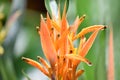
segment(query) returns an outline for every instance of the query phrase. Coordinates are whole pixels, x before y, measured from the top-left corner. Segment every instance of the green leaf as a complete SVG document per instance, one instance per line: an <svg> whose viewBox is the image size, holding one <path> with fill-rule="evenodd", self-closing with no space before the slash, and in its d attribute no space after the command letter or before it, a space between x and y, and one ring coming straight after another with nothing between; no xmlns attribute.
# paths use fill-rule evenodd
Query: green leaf
<svg viewBox="0 0 120 80"><path fill-rule="evenodd" d="M60 5L60 11L62 13L60 13L62 17L62 14L64 9L65 3L66 5L66 13L67 13L69 6L69 0L55 0L57 3L57 5Z"/></svg>
<svg viewBox="0 0 120 80"><path fill-rule="evenodd" d="M94 73L95 77L95 80L107 80L106 66L106 55L105 57L106 53L106 35L105 37L106 33L105 31L102 31L99 36L97 40L96 39L97 44L96 42L96 48L94 49L98 51L95 51L97 55L96 54L96 59L95 64L96 62L95 69L95 75Z"/></svg>
<svg viewBox="0 0 120 80"><path fill-rule="evenodd" d="M57 10L59 5L60 5L60 11L61 17L64 9L65 3L66 5L66 12L67 12L69 5L69 0L54 0L57 4ZM51 5L50 0L45 0L45 6L49 14L52 16L52 12L53 13L50 5L50 3Z"/></svg>
<svg viewBox="0 0 120 80"><path fill-rule="evenodd" d="M31 80L29 76L27 75L28 74L23 71L25 70L22 70L23 75L25 76L27 80Z"/></svg>
<svg viewBox="0 0 120 80"><path fill-rule="evenodd" d="M45 6L49 14L52 16L52 13L50 5L50 0L44 0L45 2Z"/></svg>

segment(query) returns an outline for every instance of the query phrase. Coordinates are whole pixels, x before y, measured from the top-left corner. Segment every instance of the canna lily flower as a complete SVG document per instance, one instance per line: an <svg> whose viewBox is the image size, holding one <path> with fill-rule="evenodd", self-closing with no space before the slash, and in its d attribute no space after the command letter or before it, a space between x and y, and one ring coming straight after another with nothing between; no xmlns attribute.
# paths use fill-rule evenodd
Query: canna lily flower
<svg viewBox="0 0 120 80"><path fill-rule="evenodd" d="M78 16L72 25L69 25L66 18L66 8L64 8L63 14L61 19L60 16L60 9L58 13L59 17L57 20L53 15L52 20L47 13L47 15L46 21L41 15L41 18L40 27L37 27L39 35L40 35L40 39L43 51L45 56L48 61L48 62L39 56L38 57L39 62L33 60L29 58L22 57L23 60L29 64L39 69L44 74L52 80L77 80L80 75L85 71L83 70L77 70L77 66L82 62L83 62L89 65L92 65L92 63L87 59L85 57L87 54L93 43L94 42L97 35L99 31L104 29L107 28L103 25L95 25L82 29L82 31L77 34L76 33L77 30L82 21L85 19L85 15L79 18ZM79 43L78 47L75 47L73 43L74 43L75 40L79 39L80 39L80 45ZM92 33L88 39L84 36L88 33Z"/></svg>

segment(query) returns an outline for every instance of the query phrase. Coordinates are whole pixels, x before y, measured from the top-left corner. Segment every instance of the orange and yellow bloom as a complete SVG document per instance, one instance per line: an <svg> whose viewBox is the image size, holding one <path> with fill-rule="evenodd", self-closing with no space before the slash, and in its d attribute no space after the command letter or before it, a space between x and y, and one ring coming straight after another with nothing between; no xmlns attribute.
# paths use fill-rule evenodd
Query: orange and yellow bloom
<svg viewBox="0 0 120 80"><path fill-rule="evenodd" d="M96 25L92 26L82 29L82 31L77 34L76 33L77 30L82 21L84 20L85 16L84 14L81 18L77 17L73 24L71 25L68 24L66 17L66 13L65 8L63 14L62 18L58 17L60 18L56 19L54 17L50 18L48 14L46 20L41 16L40 28L38 28L38 32L40 36L40 39L42 47L44 54L46 57L49 63L49 64L42 58L38 56L38 60L42 63L41 64L33 60L28 58L22 57L23 60L29 64L37 68L52 80L77 80L80 75L85 71L83 70L77 70L77 66L81 63L79 62L84 62L89 65L93 64L88 60L84 57L86 56L94 41L99 31L105 29L103 28L107 28L103 25ZM75 47L73 43L76 39L80 39L80 44L77 46L79 47ZM88 39L84 36L88 33L92 32L90 33L92 33Z"/></svg>

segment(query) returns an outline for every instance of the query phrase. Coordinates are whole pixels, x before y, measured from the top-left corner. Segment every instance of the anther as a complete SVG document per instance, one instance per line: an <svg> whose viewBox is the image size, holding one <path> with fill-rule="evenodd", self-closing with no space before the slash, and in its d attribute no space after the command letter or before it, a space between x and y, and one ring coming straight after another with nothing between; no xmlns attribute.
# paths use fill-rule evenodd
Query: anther
<svg viewBox="0 0 120 80"><path fill-rule="evenodd" d="M70 50L70 54L73 53L73 50Z"/></svg>
<svg viewBox="0 0 120 80"><path fill-rule="evenodd" d="M40 60L42 58L39 56L37 56L38 60Z"/></svg>
<svg viewBox="0 0 120 80"><path fill-rule="evenodd" d="M28 58L22 57L22 60L26 62L29 62Z"/></svg>
<svg viewBox="0 0 120 80"><path fill-rule="evenodd" d="M57 59L61 58L59 57L61 56L57 55Z"/></svg>
<svg viewBox="0 0 120 80"><path fill-rule="evenodd" d="M60 36L60 34L57 34L58 39Z"/></svg>
<svg viewBox="0 0 120 80"><path fill-rule="evenodd" d="M51 30L53 31L54 29L52 26Z"/></svg>
<svg viewBox="0 0 120 80"><path fill-rule="evenodd" d="M87 16L84 14L83 17L84 18Z"/></svg>
<svg viewBox="0 0 120 80"><path fill-rule="evenodd" d="M104 29L108 28L106 27L108 26L104 26Z"/></svg>
<svg viewBox="0 0 120 80"><path fill-rule="evenodd" d="M41 30L40 29L38 25L37 28L36 26L37 32Z"/></svg>
<svg viewBox="0 0 120 80"><path fill-rule="evenodd" d="M63 61L67 60L65 59L64 57Z"/></svg>

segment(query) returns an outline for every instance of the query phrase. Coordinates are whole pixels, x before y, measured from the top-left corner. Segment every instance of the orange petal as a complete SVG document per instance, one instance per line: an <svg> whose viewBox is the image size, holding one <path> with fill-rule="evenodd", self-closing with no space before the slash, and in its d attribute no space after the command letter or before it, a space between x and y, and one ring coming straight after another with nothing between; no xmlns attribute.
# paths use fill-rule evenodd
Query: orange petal
<svg viewBox="0 0 120 80"><path fill-rule="evenodd" d="M81 48L81 52L78 54L84 57L88 52L92 45L98 33L101 28L102 27L98 28L95 32L93 32L89 38L85 43L82 49Z"/></svg>
<svg viewBox="0 0 120 80"><path fill-rule="evenodd" d="M114 80L114 58L113 45L113 33L112 28L110 28L109 41L109 49L108 62L108 75L107 73L108 80Z"/></svg>
<svg viewBox="0 0 120 80"><path fill-rule="evenodd" d="M72 54L66 54L66 57L70 59L75 60L73 59L78 60L84 62L90 66L93 64L90 62L90 61L83 57L78 55Z"/></svg>
<svg viewBox="0 0 120 80"><path fill-rule="evenodd" d="M52 21L52 24L55 29L59 32L60 32L60 26L56 23L58 22Z"/></svg>
<svg viewBox="0 0 120 80"><path fill-rule="evenodd" d="M90 32L92 32L100 28L102 29L106 28L106 26L100 25L96 25L92 26L82 29L83 30L72 39L74 40L78 38L81 37Z"/></svg>
<svg viewBox="0 0 120 80"><path fill-rule="evenodd" d="M66 16L62 18L61 31L61 35L66 29L67 31L67 23L68 25L67 21Z"/></svg>
<svg viewBox="0 0 120 80"><path fill-rule="evenodd" d="M43 50L44 53L46 57L49 61L52 66L52 68L55 64L57 59L57 55L53 42L52 42L48 28L44 20L42 18L41 21L41 25L39 33L40 35L41 43Z"/></svg>
<svg viewBox="0 0 120 80"><path fill-rule="evenodd" d="M85 37L81 37L80 42L77 53L80 53L81 50L86 41L86 38Z"/></svg>
<svg viewBox="0 0 120 80"><path fill-rule="evenodd" d="M50 66L48 64L42 57L38 56L37 55L38 60L42 63L47 70L49 70Z"/></svg>
<svg viewBox="0 0 120 80"><path fill-rule="evenodd" d="M60 37L56 42L57 49L58 51L58 47L59 49L62 45L63 47L64 41L65 39L70 32L70 29L67 29L67 30L63 32L63 33Z"/></svg>
<svg viewBox="0 0 120 80"><path fill-rule="evenodd" d="M83 15L83 16L79 18L78 16L75 21L71 27L70 27L72 32L75 34L79 26L83 21L85 19L85 15Z"/></svg>
<svg viewBox="0 0 120 80"><path fill-rule="evenodd" d="M23 60L29 64L37 68L42 72L49 77L49 73L37 62L33 60L28 58L22 57L22 61Z"/></svg>
<svg viewBox="0 0 120 80"><path fill-rule="evenodd" d="M70 48L71 51L72 49L73 51L74 47L72 40L70 36L68 36L68 40Z"/></svg>
<svg viewBox="0 0 120 80"><path fill-rule="evenodd" d="M67 40L68 42L67 36L67 34L63 39L62 44L64 44L60 47L61 49L60 51L61 55L62 55L66 54L68 50L67 51L68 47L67 49L68 46L67 43L68 45ZM64 31L65 32L70 29L67 29L67 21L65 16L62 20L61 29L61 33L59 34L64 35Z"/></svg>
<svg viewBox="0 0 120 80"><path fill-rule="evenodd" d="M48 13L47 14L47 22L46 20L47 26L49 30L50 31L52 27L51 20Z"/></svg>
<svg viewBox="0 0 120 80"><path fill-rule="evenodd" d="M84 70L78 70L76 73L75 78L76 76L76 79L81 75L83 74Z"/></svg>

